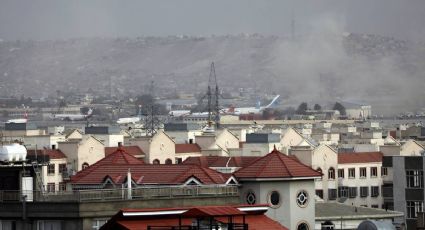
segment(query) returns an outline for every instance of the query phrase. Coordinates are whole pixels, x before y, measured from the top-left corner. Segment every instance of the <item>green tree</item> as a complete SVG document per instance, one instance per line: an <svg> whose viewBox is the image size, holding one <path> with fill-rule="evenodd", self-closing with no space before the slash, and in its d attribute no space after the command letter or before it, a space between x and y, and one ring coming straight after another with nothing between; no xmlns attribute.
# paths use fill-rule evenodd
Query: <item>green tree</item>
<svg viewBox="0 0 425 230"><path fill-rule="evenodd" d="M346 110L344 106L338 102L336 102L333 108L333 110L338 110L340 113L340 115L345 116L346 114Z"/></svg>
<svg viewBox="0 0 425 230"><path fill-rule="evenodd" d="M318 111L322 110L322 108L319 104L315 104L314 106L314 110Z"/></svg>
<svg viewBox="0 0 425 230"><path fill-rule="evenodd" d="M305 115L308 108L308 106L306 102L302 102L298 107L296 111L297 114Z"/></svg>

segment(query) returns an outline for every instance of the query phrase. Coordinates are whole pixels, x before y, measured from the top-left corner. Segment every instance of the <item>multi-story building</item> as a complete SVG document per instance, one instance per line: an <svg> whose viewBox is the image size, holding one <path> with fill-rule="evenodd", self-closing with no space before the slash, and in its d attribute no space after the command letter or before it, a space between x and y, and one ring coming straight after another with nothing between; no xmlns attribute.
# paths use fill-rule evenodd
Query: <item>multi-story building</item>
<svg viewBox="0 0 425 230"><path fill-rule="evenodd" d="M418 212L424 212L424 195L425 197L424 181L425 156L385 156L383 160L383 167L387 168L388 172L388 176L384 179L383 192L384 204L385 208L391 209L397 211L404 212L405 216L401 218L395 218L395 222L400 225L404 223L408 230L412 229L416 229L417 223Z"/></svg>
<svg viewBox="0 0 425 230"><path fill-rule="evenodd" d="M383 179L388 175L387 169L382 167L382 160L383 154L380 152L361 152L357 153L338 153L338 168L336 176L338 179L338 195L335 190L333 199L347 204L351 204L356 206L360 206L376 208L385 208L383 205L383 198L381 192L381 188L383 183Z"/></svg>

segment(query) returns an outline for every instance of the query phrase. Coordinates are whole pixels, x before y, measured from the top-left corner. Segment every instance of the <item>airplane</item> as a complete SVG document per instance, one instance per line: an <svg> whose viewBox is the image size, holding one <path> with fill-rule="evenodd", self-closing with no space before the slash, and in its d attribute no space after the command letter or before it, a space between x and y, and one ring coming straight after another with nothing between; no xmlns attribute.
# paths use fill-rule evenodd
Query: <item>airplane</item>
<svg viewBox="0 0 425 230"><path fill-rule="evenodd" d="M93 112L93 109L90 108L87 113L88 114L52 114L51 118L55 120L76 121L80 121L85 120L91 117Z"/></svg>
<svg viewBox="0 0 425 230"><path fill-rule="evenodd" d="M24 118L12 119L7 120L5 123L27 123L28 121L28 116L27 111L25 111ZM25 105L22 105L24 109L25 109Z"/></svg>
<svg viewBox="0 0 425 230"><path fill-rule="evenodd" d="M141 105L139 105L139 112L137 116L130 117L120 118L117 120L117 124L124 125L131 124L135 124L141 121L142 116L141 115Z"/></svg>
<svg viewBox="0 0 425 230"><path fill-rule="evenodd" d="M225 110L225 113L230 114L238 115L245 114L258 114L262 112L264 110L268 108L269 108L275 104L280 95L276 95L269 104L265 106L260 106L259 102L256 107L249 107L233 108L229 108Z"/></svg>
<svg viewBox="0 0 425 230"><path fill-rule="evenodd" d="M129 123L133 124L137 123L141 121L141 117L137 116L136 117L132 117L120 118L117 120L117 124L131 124Z"/></svg>
<svg viewBox="0 0 425 230"><path fill-rule="evenodd" d="M191 114L191 111L189 110L173 110L171 111L170 111L168 115L174 117L179 117L189 115Z"/></svg>

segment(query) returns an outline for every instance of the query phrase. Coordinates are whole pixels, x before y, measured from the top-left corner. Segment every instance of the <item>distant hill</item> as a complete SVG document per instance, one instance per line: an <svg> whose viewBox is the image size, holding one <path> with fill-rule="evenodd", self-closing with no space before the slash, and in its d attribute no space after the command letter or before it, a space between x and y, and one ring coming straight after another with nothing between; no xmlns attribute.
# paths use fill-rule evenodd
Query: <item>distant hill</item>
<svg viewBox="0 0 425 230"><path fill-rule="evenodd" d="M40 96L55 95L56 90L85 92L90 89L99 93L125 93L140 94L152 79L161 91L180 90L192 90L201 91L206 88L210 62L215 60L218 82L225 91L243 87L256 89L263 92L280 93L293 104L302 101L324 101L342 98L361 100L377 106L384 105L379 111L384 111L388 105L397 110L424 106L424 101L425 45L382 36L346 33L342 35L331 35L323 34L299 37L293 40L284 37L252 35L205 37L152 37L108 39L94 38L53 41L0 41L0 96L13 95Z"/></svg>

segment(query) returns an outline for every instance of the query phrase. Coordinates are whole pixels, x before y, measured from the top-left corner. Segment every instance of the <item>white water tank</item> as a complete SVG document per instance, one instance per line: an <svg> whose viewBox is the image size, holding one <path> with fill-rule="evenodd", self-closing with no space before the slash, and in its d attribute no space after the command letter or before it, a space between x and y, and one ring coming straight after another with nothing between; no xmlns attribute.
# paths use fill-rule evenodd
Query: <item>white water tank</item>
<svg viewBox="0 0 425 230"><path fill-rule="evenodd" d="M27 153L27 149L22 145L16 143L11 145L6 145L0 146L0 161L10 162L19 161L25 161L26 159Z"/></svg>

